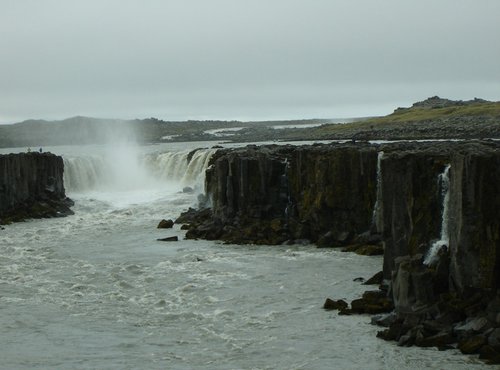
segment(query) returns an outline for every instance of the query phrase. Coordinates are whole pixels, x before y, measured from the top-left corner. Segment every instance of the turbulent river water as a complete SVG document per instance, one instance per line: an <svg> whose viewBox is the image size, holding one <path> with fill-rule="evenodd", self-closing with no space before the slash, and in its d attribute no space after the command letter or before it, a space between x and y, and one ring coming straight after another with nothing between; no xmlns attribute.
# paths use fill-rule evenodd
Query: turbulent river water
<svg viewBox="0 0 500 370"><path fill-rule="evenodd" d="M369 277L382 268L381 257L364 257L329 249L318 249L313 246L246 246L224 245L216 242L183 240L183 233L177 224L172 230L155 229L162 218L175 218L184 210L196 203L196 194L202 190L203 175L211 150L196 151L187 167L188 151L203 143L185 143L160 147L124 148L112 147L52 148L53 152L63 155L65 162L65 181L68 194L75 202L75 215L65 218L29 221L6 226L0 233L0 369L429 369L456 369L489 368L474 357L463 356L457 351L440 352L434 349L402 348L375 338L378 327L371 326L369 316L342 316L320 309L326 297L349 300L359 297L366 287L352 280L358 277ZM156 238L177 235L180 240L172 243L158 242ZM181 192L186 185L195 188L193 193Z"/></svg>

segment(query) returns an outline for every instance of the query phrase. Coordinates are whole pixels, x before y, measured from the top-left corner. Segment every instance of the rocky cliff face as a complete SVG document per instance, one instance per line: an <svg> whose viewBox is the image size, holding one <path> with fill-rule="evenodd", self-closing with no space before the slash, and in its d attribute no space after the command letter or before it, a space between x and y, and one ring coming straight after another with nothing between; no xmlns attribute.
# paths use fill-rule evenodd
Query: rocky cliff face
<svg viewBox="0 0 500 370"><path fill-rule="evenodd" d="M479 142L415 143L398 143L379 146L364 144L324 145L297 147L252 147L217 152L207 176L207 191L213 208L204 210L201 216L186 215L182 221L191 220L187 236L220 239L230 242L276 244L305 238L323 247L377 241L380 233L384 250L383 276L385 282L381 287L393 304L372 304L368 298L372 296L380 300L380 294L366 294L350 312L378 312L382 309L395 307L395 312L381 321L390 328L378 334L384 339L396 340L402 345L438 346L445 349L455 342L464 353L480 353L493 362L500 361L500 296L496 296L500 283L500 198L498 188L500 181L500 145L494 141ZM358 307L361 301L371 307Z"/></svg>
<svg viewBox="0 0 500 370"><path fill-rule="evenodd" d="M450 210L451 217L449 227L450 235L451 281L455 289L463 295L472 289L486 290L495 293L500 286L500 193L499 189L500 179L500 151L495 147L476 147L475 150L465 151L454 154L451 163L450 187L451 185Z"/></svg>
<svg viewBox="0 0 500 370"><path fill-rule="evenodd" d="M62 158L49 153L23 153L19 154L0 155L0 224L30 218L65 216L72 213L69 207L73 203L65 195L63 180L63 162Z"/></svg>
<svg viewBox="0 0 500 370"><path fill-rule="evenodd" d="M345 144L341 145L320 145L302 148L273 146L259 148L252 146L241 149L220 151L213 159L212 167L207 171L206 188L214 218L202 224L191 228L186 236L216 238L236 243L280 244L286 241L305 239L327 246L343 245L352 240L356 235L369 230L372 222L372 212L376 199L377 167L377 151L375 146Z"/></svg>
<svg viewBox="0 0 500 370"><path fill-rule="evenodd" d="M376 201L377 169L377 147L365 145L345 144L333 146L319 146L311 148L300 147L293 151L290 160L288 175L290 198L290 222L294 238L305 238L314 242L318 242L323 246L333 246L348 243L357 235L370 230L374 206Z"/></svg>
<svg viewBox="0 0 500 370"><path fill-rule="evenodd" d="M500 363L500 300L498 296L499 281L500 215L497 211L500 204L497 187L500 176L500 146L492 142L470 142L466 143L442 144L423 150L392 153L382 161L382 199L384 254L384 276L390 279L390 294L395 307L395 313L388 329L378 334L385 339L396 340L402 345L434 346L446 348L453 344L465 353L480 353L481 357L492 363Z"/></svg>
<svg viewBox="0 0 500 370"><path fill-rule="evenodd" d="M380 202L380 225L384 243L384 277L389 280L392 272L395 268L395 258L407 255L425 254L432 239L439 239L441 228L441 210L443 201L438 179L450 160L449 147L447 150L424 147L419 149L405 149L386 151L381 161Z"/></svg>

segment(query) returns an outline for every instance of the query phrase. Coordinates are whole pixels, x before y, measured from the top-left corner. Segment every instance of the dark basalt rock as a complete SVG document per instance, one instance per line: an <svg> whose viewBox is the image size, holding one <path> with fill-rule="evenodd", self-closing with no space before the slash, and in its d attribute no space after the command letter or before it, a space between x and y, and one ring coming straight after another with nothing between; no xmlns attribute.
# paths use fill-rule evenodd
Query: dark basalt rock
<svg viewBox="0 0 500 370"><path fill-rule="evenodd" d="M156 240L159 241L163 241L167 242L178 241L178 237L176 236L169 236L171 237L160 238Z"/></svg>
<svg viewBox="0 0 500 370"><path fill-rule="evenodd" d="M190 194L194 192L194 189L191 187L187 186L183 188L182 191L183 193L187 193Z"/></svg>
<svg viewBox="0 0 500 370"><path fill-rule="evenodd" d="M367 291L363 293L362 298L351 301L351 312L360 314L364 313L373 314L377 314L389 312L393 310L394 308L393 304L390 298L388 297L386 292L379 290L373 291Z"/></svg>
<svg viewBox="0 0 500 370"><path fill-rule="evenodd" d="M174 221L169 219L170 220L166 220L164 219L160 221L157 227L158 228L172 228L174 224Z"/></svg>
<svg viewBox="0 0 500 370"><path fill-rule="evenodd" d="M329 298L327 298L323 306L324 309L327 310L344 310L348 308L348 303L341 299L339 300L333 300Z"/></svg>
<svg viewBox="0 0 500 370"><path fill-rule="evenodd" d="M61 217L73 214L70 208L74 204L72 200L66 197L63 181L63 175L64 167L62 158L50 153L31 152L27 153L0 155L0 224L6 224L31 218Z"/></svg>
<svg viewBox="0 0 500 370"><path fill-rule="evenodd" d="M383 272L381 271L377 273L363 283L365 285L378 285L382 284L383 280Z"/></svg>
<svg viewBox="0 0 500 370"><path fill-rule="evenodd" d="M486 337L482 335L477 335L475 336L469 337L463 340L458 343L458 348L462 353L466 354L470 354L479 353L480 349L485 345L486 345L487 341Z"/></svg>
<svg viewBox="0 0 500 370"><path fill-rule="evenodd" d="M342 251L347 252L353 252L360 255L371 256L379 255L383 255L384 254L384 250L382 245L362 245L354 244L356 245L351 245L346 247L342 249Z"/></svg>
<svg viewBox="0 0 500 370"><path fill-rule="evenodd" d="M375 202L377 153L377 148L366 144L362 145L319 145L306 147L276 146L258 147L250 145L244 148L218 151L211 160L211 165L206 174L207 204L211 204L212 214L209 220L192 222L187 238L210 237L218 238L230 243L281 244L290 240L308 240L326 247L347 245L357 235L369 230L372 220L371 213Z"/></svg>

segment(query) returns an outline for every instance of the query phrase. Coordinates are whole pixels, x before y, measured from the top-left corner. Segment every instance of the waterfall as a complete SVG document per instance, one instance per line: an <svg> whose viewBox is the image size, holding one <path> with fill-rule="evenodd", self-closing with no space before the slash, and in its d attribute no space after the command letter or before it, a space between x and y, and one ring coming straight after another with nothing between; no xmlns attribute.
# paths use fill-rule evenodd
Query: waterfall
<svg viewBox="0 0 500 370"><path fill-rule="evenodd" d="M376 195L376 201L373 209L372 220L372 225L375 232L380 233L382 232L382 211L381 206L382 188L382 184L381 163L384 155L384 151L379 151L377 158L377 162Z"/></svg>
<svg viewBox="0 0 500 370"><path fill-rule="evenodd" d="M193 151L171 152L143 155L135 151L125 148L121 150L115 146L112 152L93 155L74 157L70 156L64 157L64 182L66 190L70 192L81 192L97 190L117 191L128 190L136 190L156 188L160 189L167 184L179 187L189 186L202 192L205 172L212 154L217 150L215 149L200 149Z"/></svg>
<svg viewBox="0 0 500 370"><path fill-rule="evenodd" d="M165 181L172 181L179 182L181 185L194 187L198 190L203 190L205 171L207 169L211 156L215 153L216 149L198 149L194 151L172 152L163 153L150 155L146 157L145 161L147 166L156 178Z"/></svg>
<svg viewBox="0 0 500 370"><path fill-rule="evenodd" d="M293 208L294 204L293 204L290 193L289 175L288 173L290 169L290 164L287 158L286 158L284 162L284 172L282 176L281 177L281 184L280 182L281 192L282 196L286 199L287 204L285 208L285 217L288 223L288 220L292 215Z"/></svg>
<svg viewBox="0 0 500 370"><path fill-rule="evenodd" d="M217 149L206 149L204 150L198 150L194 153L189 161L188 160L187 168L183 176L182 175L181 183L186 185L190 185L203 188L204 187L205 171L207 168L211 157Z"/></svg>
<svg viewBox="0 0 500 370"><path fill-rule="evenodd" d="M438 177L438 188L440 189L440 193L443 200L442 207L442 215L441 226L440 239L432 243L432 244L424 260L424 264L429 265L435 262L438 258L438 254L442 247L448 247L449 241L448 225L449 217L450 184L450 180L449 175L450 165L447 165L442 173Z"/></svg>
<svg viewBox="0 0 500 370"><path fill-rule="evenodd" d="M110 169L103 157L86 156L88 157L64 157L64 173L63 178L65 187L67 191L82 191L96 188L101 184L105 184L109 183L109 177Z"/></svg>

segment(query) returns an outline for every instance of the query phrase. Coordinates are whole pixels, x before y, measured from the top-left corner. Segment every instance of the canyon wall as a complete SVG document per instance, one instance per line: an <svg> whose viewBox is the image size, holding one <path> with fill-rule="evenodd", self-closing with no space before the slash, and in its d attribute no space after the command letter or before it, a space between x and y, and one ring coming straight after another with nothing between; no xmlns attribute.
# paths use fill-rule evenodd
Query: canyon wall
<svg viewBox="0 0 500 370"><path fill-rule="evenodd" d="M500 152L497 148L477 147L473 150L454 153L451 163L450 222L449 228L450 236L450 270L453 287L459 292L464 294L473 289L480 289L495 293L500 286L500 194L499 186L500 182Z"/></svg>
<svg viewBox="0 0 500 370"><path fill-rule="evenodd" d="M376 199L377 169L377 148L372 146L343 144L334 147L321 145L306 147L285 146L249 147L238 149L222 150L216 153L206 175L206 190L212 216L201 225L191 227L186 236L219 239L234 243L278 244L306 239L324 246L336 246L348 244L357 235L369 230L372 223L372 212Z"/></svg>
<svg viewBox="0 0 500 370"><path fill-rule="evenodd" d="M381 322L389 328L379 333L381 338L397 341L402 345L436 346L442 348L457 346L465 353L480 353L491 362L500 362L500 298L497 294L500 283L500 194L500 144L494 141L398 143L378 145L359 143L301 146L271 146L221 150L214 156L206 177L207 208L199 212L191 210L177 221L189 223L186 237L220 239L230 243L248 243L267 244L300 243L304 239L323 247L347 246L380 243L383 248L383 281L380 294L368 294L363 298L386 296L393 304L383 306L396 311ZM352 312L370 312L359 308L358 301Z"/></svg>
<svg viewBox="0 0 500 370"><path fill-rule="evenodd" d="M72 213L69 207L73 204L66 196L63 181L63 159L50 153L41 153L33 152L16 154L0 155L0 223L6 223L32 218L64 216Z"/></svg>

